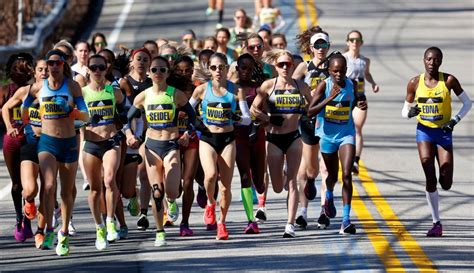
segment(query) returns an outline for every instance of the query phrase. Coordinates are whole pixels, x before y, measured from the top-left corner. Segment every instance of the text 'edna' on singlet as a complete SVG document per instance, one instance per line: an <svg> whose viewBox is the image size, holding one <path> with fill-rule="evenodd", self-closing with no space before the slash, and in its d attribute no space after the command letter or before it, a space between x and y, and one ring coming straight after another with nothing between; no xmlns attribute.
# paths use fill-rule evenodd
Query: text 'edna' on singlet
<svg viewBox="0 0 474 273"><path fill-rule="evenodd" d="M56 90L49 89L47 78L43 82L43 86L39 93L40 113L44 119L58 119L67 118L69 115L69 113L64 112L62 107L57 102L60 97L71 105L73 100L73 98L68 88L68 81L66 78L63 82L60 88Z"/></svg>
<svg viewBox="0 0 474 273"><path fill-rule="evenodd" d="M145 105L144 103L145 113L149 129L150 128L157 129L164 129L178 126L177 125L176 105L174 101L175 87L168 86L166 90L163 94L158 95L153 93L152 87L145 90Z"/></svg>
<svg viewBox="0 0 474 273"><path fill-rule="evenodd" d="M99 126L113 124L114 122L115 107L116 103L115 99L114 88L110 85L105 85L103 90L99 91L94 91L88 86L82 88L84 99L86 103L89 113L90 118L96 115L103 117L97 124L92 126Z"/></svg>
<svg viewBox="0 0 474 273"><path fill-rule="evenodd" d="M225 114L230 111L235 113L236 109L236 101L235 96L233 93L233 82L227 81L227 89L226 93L222 96L217 96L213 94L212 87L212 82L209 80L206 90L204 99L201 104L203 113L202 117L203 121L206 125L212 125L222 127L232 125L233 121Z"/></svg>
<svg viewBox="0 0 474 273"><path fill-rule="evenodd" d="M439 72L439 79L437 85L431 89L425 85L425 73L420 74L418 85L415 95L415 100L421 110L420 114L417 117L418 122L423 125L432 128L439 128L451 119L451 95L445 83L444 74L445 73Z"/></svg>

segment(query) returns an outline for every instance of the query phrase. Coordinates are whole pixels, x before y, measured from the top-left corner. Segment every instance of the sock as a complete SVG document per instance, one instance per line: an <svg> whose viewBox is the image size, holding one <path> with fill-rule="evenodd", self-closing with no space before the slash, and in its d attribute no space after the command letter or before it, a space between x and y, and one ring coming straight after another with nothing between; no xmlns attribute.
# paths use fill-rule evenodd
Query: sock
<svg viewBox="0 0 474 273"><path fill-rule="evenodd" d="M139 210L142 212L140 213L146 216L148 211L148 209L147 208Z"/></svg>
<svg viewBox="0 0 474 273"><path fill-rule="evenodd" d="M350 215L351 205L347 204L343 206L343 213L342 218L343 222L351 220L350 219Z"/></svg>
<svg viewBox="0 0 474 273"><path fill-rule="evenodd" d="M259 195L258 198L258 207L265 207L265 205L266 199L264 195Z"/></svg>
<svg viewBox="0 0 474 273"><path fill-rule="evenodd" d="M221 23L222 23L223 19L223 13L224 11L223 10L219 10L218 13L218 22Z"/></svg>
<svg viewBox="0 0 474 273"><path fill-rule="evenodd" d="M355 156L355 163L359 164L360 156Z"/></svg>
<svg viewBox="0 0 474 273"><path fill-rule="evenodd" d="M436 223L440 221L439 212L439 194L437 190L433 192L430 192L432 193L426 191L426 197L428 204L430 208L433 221L433 223Z"/></svg>
<svg viewBox="0 0 474 273"><path fill-rule="evenodd" d="M326 199L333 199L333 191L328 189L327 188L326 195Z"/></svg>
<svg viewBox="0 0 474 273"><path fill-rule="evenodd" d="M301 213L306 220L307 217L307 207L302 207L300 211Z"/></svg>
<svg viewBox="0 0 474 273"><path fill-rule="evenodd" d="M106 219L106 223L112 223L113 221L113 217L111 217L107 216Z"/></svg>
<svg viewBox="0 0 474 273"><path fill-rule="evenodd" d="M44 228L37 227L37 229L36 233L40 234L44 234Z"/></svg>
<svg viewBox="0 0 474 273"><path fill-rule="evenodd" d="M49 233L50 233L54 232L54 228L48 228L45 230Z"/></svg>
<svg viewBox="0 0 474 273"><path fill-rule="evenodd" d="M102 223L98 224L96 224L96 228L100 228L100 229L104 228L104 224Z"/></svg>
<svg viewBox="0 0 474 273"><path fill-rule="evenodd" d="M252 188L250 187L246 188L242 188L241 191L242 201L246 214L248 221L252 221L254 220L253 211L253 197Z"/></svg>

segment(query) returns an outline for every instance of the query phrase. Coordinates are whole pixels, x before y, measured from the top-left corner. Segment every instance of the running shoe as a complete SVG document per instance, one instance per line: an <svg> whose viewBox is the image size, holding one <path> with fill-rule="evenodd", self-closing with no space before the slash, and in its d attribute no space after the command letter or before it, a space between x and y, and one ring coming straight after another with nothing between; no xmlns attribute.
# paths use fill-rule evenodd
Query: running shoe
<svg viewBox="0 0 474 273"><path fill-rule="evenodd" d="M64 235L62 231L59 231L58 234L58 242L56 248L56 254L59 256L68 256L69 254L69 236L65 234Z"/></svg>
<svg viewBox="0 0 474 273"><path fill-rule="evenodd" d="M120 239L127 239L128 237L128 228L125 224L124 226L121 226L118 232L119 234Z"/></svg>
<svg viewBox="0 0 474 273"><path fill-rule="evenodd" d="M107 238L107 234L106 227L104 226L102 227L97 227L96 230L96 237L95 246L97 249L98 250L103 250L107 248L108 248L109 244Z"/></svg>
<svg viewBox="0 0 474 273"><path fill-rule="evenodd" d="M131 216L138 216L140 209L137 196L135 196L130 198L128 203L127 205L127 209L129 212Z"/></svg>
<svg viewBox="0 0 474 273"><path fill-rule="evenodd" d="M215 203L211 205L206 205L204 216L204 223L208 225L214 224L216 222L216 218L215 211L216 203Z"/></svg>
<svg viewBox="0 0 474 273"><path fill-rule="evenodd" d="M211 16L213 14L214 10L213 8L209 7L208 7L205 12L206 17L207 16Z"/></svg>
<svg viewBox="0 0 474 273"><path fill-rule="evenodd" d="M34 235L31 226L31 221L26 218L25 217L22 224L23 232L25 240L31 238L33 238Z"/></svg>
<svg viewBox="0 0 474 273"><path fill-rule="evenodd" d="M145 231L149 226L149 222L147 218L147 215L143 214L141 214L137 222L137 229L143 231Z"/></svg>
<svg viewBox="0 0 474 273"><path fill-rule="evenodd" d="M307 223L307 219L303 215L299 215L296 219L296 224L302 228L302 229L306 229L308 224Z"/></svg>
<svg viewBox="0 0 474 273"><path fill-rule="evenodd" d="M164 226L169 227L173 226L173 222L169 219L167 212L167 210L165 210L163 214L163 220Z"/></svg>
<svg viewBox="0 0 474 273"><path fill-rule="evenodd" d="M20 242L24 242L26 240L23 227L22 221L17 221L17 222L14 229L14 234L15 240L19 241Z"/></svg>
<svg viewBox="0 0 474 273"><path fill-rule="evenodd" d="M25 202L23 210L26 217L30 220L31 220L35 219L37 214L37 210L36 206L34 202Z"/></svg>
<svg viewBox="0 0 474 273"><path fill-rule="evenodd" d="M260 231L257 222L251 221L250 220L247 226L244 231L245 234L256 234L260 233Z"/></svg>
<svg viewBox="0 0 474 273"><path fill-rule="evenodd" d="M82 186L82 189L85 191L90 190L90 186L88 182L86 181L85 180Z"/></svg>
<svg viewBox="0 0 474 273"><path fill-rule="evenodd" d="M59 225L59 219L61 216L61 208L59 207L57 208L55 208L53 214L53 227L56 229Z"/></svg>
<svg viewBox="0 0 474 273"><path fill-rule="evenodd" d="M352 170L351 170L353 174L358 175L359 173L359 167L358 163L354 162L353 167L352 165Z"/></svg>
<svg viewBox="0 0 474 273"><path fill-rule="evenodd" d="M337 211L334 204L334 199L332 198L326 198L324 205L324 211L326 215L330 218L334 218L336 216L337 212Z"/></svg>
<svg viewBox="0 0 474 273"><path fill-rule="evenodd" d="M213 224L207 224L206 226L206 230L209 231L213 231L217 229L217 224L216 222Z"/></svg>
<svg viewBox="0 0 474 273"><path fill-rule="evenodd" d="M314 200L316 197L317 193L317 189L315 184L315 180L313 179L310 180L308 179L305 185L304 190L305 197L309 200Z"/></svg>
<svg viewBox="0 0 474 273"><path fill-rule="evenodd" d="M169 220L172 222L176 222L178 220L179 216L179 208L177 204L176 200L171 201L167 200L168 206L167 212Z"/></svg>
<svg viewBox="0 0 474 273"><path fill-rule="evenodd" d="M204 209L206 206L207 202L207 198L205 188L199 185L198 188L198 192L196 196L196 201L199 206Z"/></svg>
<svg viewBox="0 0 474 273"><path fill-rule="evenodd" d="M317 227L319 228L317 229L324 229L328 228L330 224L330 220L328 216L323 212L322 212L319 217L317 221L318 223Z"/></svg>
<svg viewBox="0 0 474 273"><path fill-rule="evenodd" d="M41 249L41 247L43 243L45 237L44 233L40 232L36 232L35 237L35 247L39 249Z"/></svg>
<svg viewBox="0 0 474 273"><path fill-rule="evenodd" d="M77 233L77 231L74 225L72 217L71 218L69 222L68 229L70 237L71 236L75 236Z"/></svg>
<svg viewBox="0 0 474 273"><path fill-rule="evenodd" d="M217 226L217 233L216 240L228 240L228 235L229 237L228 231L227 231L225 223L218 223Z"/></svg>
<svg viewBox="0 0 474 273"><path fill-rule="evenodd" d="M283 235L283 238L295 238L295 228L293 224L286 224L285 231Z"/></svg>
<svg viewBox="0 0 474 273"><path fill-rule="evenodd" d="M41 249L44 250L48 250L53 248L55 239L55 232L53 231L47 231L44 237L43 242L41 246Z"/></svg>
<svg viewBox="0 0 474 273"><path fill-rule="evenodd" d="M166 234L164 230L161 231L157 232L156 233L156 237L155 239L154 246L158 247L162 247L167 245L166 240Z"/></svg>
<svg viewBox="0 0 474 273"><path fill-rule="evenodd" d="M439 221L436 223L434 223L432 228L427 232L426 236L429 237L442 237L442 226L440 222Z"/></svg>
<svg viewBox="0 0 474 273"><path fill-rule="evenodd" d="M345 220L347 221L343 221L341 225L341 230L340 228L339 234L345 235L348 234L356 234L356 230L355 225L350 222L350 220Z"/></svg>
<svg viewBox="0 0 474 273"><path fill-rule="evenodd" d="M109 242L113 242L119 240L120 238L120 237L117 231L115 222L113 221L111 222L106 223L107 229L107 239Z"/></svg>
<svg viewBox="0 0 474 273"><path fill-rule="evenodd" d="M257 210L256 215L255 213L255 218L256 218L258 222L262 223L266 221L267 220L266 213L266 208L264 207L259 207Z"/></svg>
<svg viewBox="0 0 474 273"><path fill-rule="evenodd" d="M179 236L184 237L189 236L193 236L193 231L190 229L188 224L183 223L181 224L180 225L180 229Z"/></svg>

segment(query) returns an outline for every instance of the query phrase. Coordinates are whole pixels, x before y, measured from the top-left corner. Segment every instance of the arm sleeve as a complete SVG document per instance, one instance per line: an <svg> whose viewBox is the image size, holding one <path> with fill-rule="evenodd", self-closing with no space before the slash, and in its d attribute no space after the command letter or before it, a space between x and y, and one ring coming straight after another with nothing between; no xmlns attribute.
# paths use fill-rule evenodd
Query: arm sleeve
<svg viewBox="0 0 474 273"><path fill-rule="evenodd" d="M240 123L244 125L249 125L251 122L251 115L246 101L239 101L239 107L242 113L242 119Z"/></svg>
<svg viewBox="0 0 474 273"><path fill-rule="evenodd" d="M25 109L25 108L29 108L31 106L35 99L35 97L34 97L30 94L28 94L24 100L21 107Z"/></svg>
<svg viewBox="0 0 474 273"><path fill-rule="evenodd" d="M467 94L467 92L463 91L458 97L461 101L463 104L456 116L458 116L461 120L464 116L465 117L472 107L472 102Z"/></svg>
<svg viewBox="0 0 474 273"><path fill-rule="evenodd" d="M198 102L194 97L193 97L192 97L189 99L189 103L194 110L196 106L197 106Z"/></svg>
<svg viewBox="0 0 474 273"><path fill-rule="evenodd" d="M188 115L188 122L187 129L193 131L195 130L196 116L194 109L189 102L180 109Z"/></svg>
<svg viewBox="0 0 474 273"><path fill-rule="evenodd" d="M408 115L410 108L416 105L416 102L414 102L410 103L406 101L405 100L404 105L401 112L402 117L409 119Z"/></svg>
<svg viewBox="0 0 474 273"><path fill-rule="evenodd" d="M84 100L83 96L77 96L79 97L74 97L74 103L75 103L78 110L82 112L87 112L88 110Z"/></svg>

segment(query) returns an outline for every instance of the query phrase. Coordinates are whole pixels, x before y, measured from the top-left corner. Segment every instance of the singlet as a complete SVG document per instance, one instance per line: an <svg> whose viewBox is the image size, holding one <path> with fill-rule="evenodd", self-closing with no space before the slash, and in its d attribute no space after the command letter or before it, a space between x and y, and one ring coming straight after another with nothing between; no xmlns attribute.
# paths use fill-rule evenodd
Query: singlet
<svg viewBox="0 0 474 273"><path fill-rule="evenodd" d="M272 27L273 28L275 23L278 16L278 14L277 16L278 11L277 9L270 7L266 7L268 8L261 8L259 16L260 24L261 26L266 24Z"/></svg>
<svg viewBox="0 0 474 273"><path fill-rule="evenodd" d="M450 92L446 85L443 72L439 72L439 79L437 84L434 88L430 88L425 85L424 79L425 74L423 73L419 76L419 80L415 95L415 100L421 109L420 113L417 117L418 122L423 125L432 128L439 128L450 120L451 116L451 97Z"/></svg>
<svg viewBox="0 0 474 273"><path fill-rule="evenodd" d="M146 118L148 124L148 128L158 129L163 129L175 127L177 126L177 121L178 117L176 109L176 105L174 99L175 91L175 87L168 86L164 94L157 95L153 93L153 88L148 88L145 92L145 99L144 106Z"/></svg>
<svg viewBox="0 0 474 273"><path fill-rule="evenodd" d="M38 101L36 99L28 109L29 119L29 123L31 126L40 127L41 127L41 118L39 110L40 109L40 105Z"/></svg>
<svg viewBox="0 0 474 273"><path fill-rule="evenodd" d="M213 125L221 127L232 125L233 121L224 115L226 111L230 111L235 112L237 103L233 91L233 83L227 80L227 92L222 96L218 96L214 95L212 88L212 81L208 81L208 83L203 101L201 102L202 114L202 119L205 125Z"/></svg>
<svg viewBox="0 0 474 273"><path fill-rule="evenodd" d="M346 83L340 94L327 104L322 111L317 114L317 123L315 133L318 136L327 140L337 140L349 135L355 135L355 128L352 116L352 109L355 102L354 87L352 81L346 77ZM333 86L333 82L331 78L325 79L326 85L324 96L321 100L323 100L330 95L331 90Z"/></svg>
<svg viewBox="0 0 474 273"><path fill-rule="evenodd" d="M230 64L231 64L235 61L233 57L233 49L229 47L227 47L227 49L225 53L227 59L227 63Z"/></svg>
<svg viewBox="0 0 474 273"><path fill-rule="evenodd" d="M346 76L350 79L356 81L357 85L357 90L359 94L363 94L365 91L365 71L367 63L367 59L365 56L361 55L360 54L358 58L353 58L349 55L348 51L342 55L346 58L347 64L347 69Z"/></svg>
<svg viewBox="0 0 474 273"><path fill-rule="evenodd" d="M276 89L277 79L276 77L275 83L273 89L268 98L269 112L273 114L299 114L304 112L305 102L304 96L301 94L296 79L295 82L297 88L293 89Z"/></svg>
<svg viewBox="0 0 474 273"><path fill-rule="evenodd" d="M12 112L10 123L11 122L13 128L20 128L23 123L21 117L21 104L16 106L11 110ZM8 92L7 97L5 101L7 101L13 96L17 89L16 87L15 89L15 84L9 84L8 87Z"/></svg>
<svg viewBox="0 0 474 273"><path fill-rule="evenodd" d="M98 124L91 126L99 126L113 124L114 122L114 116L116 109L116 102L115 98L114 89L111 85L105 85L103 90L98 92L93 90L88 86L83 87L82 90L83 96L88 109L89 115L91 117L98 115L102 116L102 120L100 120Z"/></svg>
<svg viewBox="0 0 474 273"><path fill-rule="evenodd" d="M304 81L310 88L310 90L314 90L318 84L324 80L329 77L329 73L327 67L324 68L316 67L312 60L307 62L307 73L305 74Z"/></svg>
<svg viewBox="0 0 474 273"><path fill-rule="evenodd" d="M133 106L133 102L136 96L143 91L149 88L153 85L151 78L147 77L144 81L140 82L135 80L131 77L128 74L125 78L126 82L127 80L128 82L132 88L132 94L131 96L127 96L130 101L129 101ZM128 94L124 94L125 96Z"/></svg>
<svg viewBox="0 0 474 273"><path fill-rule="evenodd" d="M54 101L58 97L62 97L71 105L73 101L73 97L68 88L68 79L64 79L64 80L60 88L56 90L49 89L47 78L43 82L43 86L40 91L38 98L40 105L40 112L44 119L59 119L66 118L70 115L62 110L62 108Z"/></svg>

